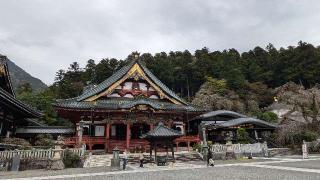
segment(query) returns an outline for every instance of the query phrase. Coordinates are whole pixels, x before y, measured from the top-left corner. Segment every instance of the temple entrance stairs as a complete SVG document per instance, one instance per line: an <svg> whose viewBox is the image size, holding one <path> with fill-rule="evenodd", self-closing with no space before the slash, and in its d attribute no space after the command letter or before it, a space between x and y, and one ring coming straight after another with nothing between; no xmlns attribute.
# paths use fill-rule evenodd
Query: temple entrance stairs
<svg viewBox="0 0 320 180"><path fill-rule="evenodd" d="M105 154L103 155L95 155L87 156L89 157L85 160L84 164L84 168L95 167L103 167L110 166L111 164L111 162L112 154Z"/></svg>

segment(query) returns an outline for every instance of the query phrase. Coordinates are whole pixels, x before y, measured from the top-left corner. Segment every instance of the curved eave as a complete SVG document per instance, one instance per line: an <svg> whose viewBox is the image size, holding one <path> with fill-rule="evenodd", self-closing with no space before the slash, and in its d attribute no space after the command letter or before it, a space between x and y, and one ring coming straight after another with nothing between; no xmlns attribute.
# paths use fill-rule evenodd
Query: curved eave
<svg viewBox="0 0 320 180"><path fill-rule="evenodd" d="M198 116L192 119L193 120L209 120L214 117L219 116L229 116L235 118L243 118L248 117L244 115L233 111L223 110L218 110L216 111L212 111Z"/></svg>
<svg viewBox="0 0 320 180"><path fill-rule="evenodd" d="M184 135L178 131L174 130L163 125L159 125L154 129L152 130L147 133L142 135L141 138L149 139L164 138L176 138Z"/></svg>
<svg viewBox="0 0 320 180"><path fill-rule="evenodd" d="M17 111L21 112L21 116L22 114L24 117L35 118L39 118L44 115L43 114L29 106L16 99L10 94L1 88L0 89L0 97L1 101L0 103L2 103L7 106L13 108Z"/></svg>
<svg viewBox="0 0 320 180"><path fill-rule="evenodd" d="M230 120L223 123L217 124L208 124L206 125L210 127L221 128L225 128L230 127L237 126L245 124L253 124L259 126L263 128L274 129L278 127L278 125L270 123L268 123L268 122L253 118L239 118L231 120Z"/></svg>

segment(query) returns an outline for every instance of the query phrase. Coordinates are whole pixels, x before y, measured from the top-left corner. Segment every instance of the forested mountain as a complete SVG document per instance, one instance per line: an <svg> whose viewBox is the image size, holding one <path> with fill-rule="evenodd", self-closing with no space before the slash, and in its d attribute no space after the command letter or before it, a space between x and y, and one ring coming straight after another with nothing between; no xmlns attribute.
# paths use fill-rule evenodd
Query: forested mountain
<svg viewBox="0 0 320 180"><path fill-rule="evenodd" d="M277 49L271 44L264 48L256 47L246 52L240 53L235 49L230 49L222 51L213 51L206 47L195 51L194 53L187 51L174 51L168 53L162 52L154 54L146 53L140 54L140 57L147 67L166 85L188 101L196 105L204 107L208 110L227 109L267 119L262 117L266 116L264 109L274 102L274 96L276 96L276 88L289 82L293 82L307 89L316 86L320 79L320 48L304 42L299 42L297 46L290 46L286 48ZM38 108L49 112L47 117L52 124L56 123L51 103L56 99L63 99L77 96L81 94L84 87L91 84L96 84L100 83L122 67L133 57L131 53L126 59L122 60L111 58L107 58L97 61L91 59L87 61L86 65L80 66L78 62L71 63L69 69L62 69L57 71L54 83L46 90L36 95L30 94L28 86L23 87L20 91L20 99ZM26 89L28 93L23 93Z"/></svg>
<svg viewBox="0 0 320 180"><path fill-rule="evenodd" d="M45 84L39 79L32 76L24 70L18 66L13 62L9 60L8 61L8 65L9 71L11 78L12 83L15 90L17 90L18 87L26 83L30 84L33 90L37 91L42 90L48 86Z"/></svg>

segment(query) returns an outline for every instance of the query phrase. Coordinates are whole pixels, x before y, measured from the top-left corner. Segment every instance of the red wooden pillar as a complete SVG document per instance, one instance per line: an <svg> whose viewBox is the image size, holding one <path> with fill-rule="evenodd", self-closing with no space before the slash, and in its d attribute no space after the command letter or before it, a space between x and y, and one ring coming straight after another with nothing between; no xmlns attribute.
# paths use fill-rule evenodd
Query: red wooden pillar
<svg viewBox="0 0 320 180"><path fill-rule="evenodd" d="M109 152L110 151L109 147L110 148L109 144L110 138L110 124L108 123L105 128L105 148L106 152Z"/></svg>
<svg viewBox="0 0 320 180"><path fill-rule="evenodd" d="M127 150L129 150L130 144L130 140L131 128L130 123L127 123L126 138L126 146Z"/></svg>

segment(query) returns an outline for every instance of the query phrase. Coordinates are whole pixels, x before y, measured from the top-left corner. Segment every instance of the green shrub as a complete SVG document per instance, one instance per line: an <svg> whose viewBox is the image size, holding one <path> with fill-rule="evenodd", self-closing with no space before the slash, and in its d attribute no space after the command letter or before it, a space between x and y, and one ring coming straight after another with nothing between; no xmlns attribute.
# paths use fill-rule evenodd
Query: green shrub
<svg viewBox="0 0 320 180"><path fill-rule="evenodd" d="M21 138L17 138L11 137L9 138L5 138L1 140L2 143L7 144L14 145L13 146L16 150L16 148L19 149L24 150L31 149L32 147L32 145L26 140ZM14 146L15 145L17 145L17 147Z"/></svg>
<svg viewBox="0 0 320 180"><path fill-rule="evenodd" d="M193 148L194 151L198 150L198 152L201 152L202 148L201 144L194 144L192 148Z"/></svg>
<svg viewBox="0 0 320 180"><path fill-rule="evenodd" d="M53 147L54 146L54 142L53 138L51 134L40 134L36 136L35 139L34 145L37 146L41 146L41 148L46 148L48 149Z"/></svg>
<svg viewBox="0 0 320 180"><path fill-rule="evenodd" d="M308 142L315 141L317 138L318 136L319 135L311 131L301 131L303 132L299 132L292 134L292 139L293 137L294 144L302 144L303 140L304 140Z"/></svg>
<svg viewBox="0 0 320 180"><path fill-rule="evenodd" d="M265 121L274 123L278 122L278 118L277 114L276 114L273 112L268 111L266 112L256 114L258 119L264 120Z"/></svg>
<svg viewBox="0 0 320 180"><path fill-rule="evenodd" d="M238 127L237 132L238 143L245 144L249 143L249 133L243 128L239 128Z"/></svg>
<svg viewBox="0 0 320 180"><path fill-rule="evenodd" d="M71 151L67 149L66 151L65 149L64 155L63 162L66 168L74 168L78 167L78 165L80 161L80 157L76 154L72 153Z"/></svg>

